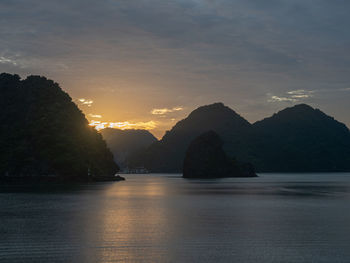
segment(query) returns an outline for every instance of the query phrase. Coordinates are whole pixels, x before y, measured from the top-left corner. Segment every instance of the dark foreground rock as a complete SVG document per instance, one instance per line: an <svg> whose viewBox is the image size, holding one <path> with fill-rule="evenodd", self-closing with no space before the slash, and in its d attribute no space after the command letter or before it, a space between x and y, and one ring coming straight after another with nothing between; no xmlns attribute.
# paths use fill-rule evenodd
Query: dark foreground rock
<svg viewBox="0 0 350 263"><path fill-rule="evenodd" d="M192 141L187 151L184 162L183 175L184 178L212 178L235 177L255 177L257 176L252 165L250 164L239 164L228 157L222 148L223 142L217 133L212 130L201 135Z"/></svg>
<svg viewBox="0 0 350 263"><path fill-rule="evenodd" d="M2 73L0 77L0 127L0 176L6 181L24 181L28 180L39 181L65 181L78 182L83 181L90 182L92 176L104 178L107 174L111 179L119 170L119 166L113 161L113 156L102 137L97 131L88 125L88 121L69 95L61 89L59 85L51 80L38 76L30 76L23 80L17 75Z"/></svg>

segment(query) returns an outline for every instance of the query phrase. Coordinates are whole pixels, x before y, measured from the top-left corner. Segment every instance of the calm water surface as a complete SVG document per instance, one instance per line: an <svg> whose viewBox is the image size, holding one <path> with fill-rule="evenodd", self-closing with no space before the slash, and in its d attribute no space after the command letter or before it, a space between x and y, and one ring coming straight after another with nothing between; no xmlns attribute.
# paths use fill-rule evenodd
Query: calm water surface
<svg viewBox="0 0 350 263"><path fill-rule="evenodd" d="M259 178L208 180L186 180L177 175L128 175L125 182L91 184L71 186L0 186L0 262L176 262L323 262L350 262L350 174L261 174Z"/></svg>

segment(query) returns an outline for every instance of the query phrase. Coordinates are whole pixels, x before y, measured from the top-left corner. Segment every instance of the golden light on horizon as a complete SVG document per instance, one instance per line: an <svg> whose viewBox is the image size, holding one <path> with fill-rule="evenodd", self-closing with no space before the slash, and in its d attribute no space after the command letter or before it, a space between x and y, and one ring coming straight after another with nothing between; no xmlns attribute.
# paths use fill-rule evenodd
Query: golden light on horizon
<svg viewBox="0 0 350 263"><path fill-rule="evenodd" d="M94 114L89 114L90 117L95 118L102 118L102 115Z"/></svg>
<svg viewBox="0 0 350 263"><path fill-rule="evenodd" d="M91 120L89 124L89 126L94 127L97 131L107 128L112 128L124 130L131 129L138 129L151 130L156 128L157 127L156 122L152 121L144 122L138 122L132 123L128 121L120 122L105 122L93 120Z"/></svg>
<svg viewBox="0 0 350 263"><path fill-rule="evenodd" d="M151 114L156 115L163 115L169 113L175 112L178 111L182 111L184 108L181 106L176 106L178 107L169 108L171 109L167 108L161 108L153 109L151 112Z"/></svg>

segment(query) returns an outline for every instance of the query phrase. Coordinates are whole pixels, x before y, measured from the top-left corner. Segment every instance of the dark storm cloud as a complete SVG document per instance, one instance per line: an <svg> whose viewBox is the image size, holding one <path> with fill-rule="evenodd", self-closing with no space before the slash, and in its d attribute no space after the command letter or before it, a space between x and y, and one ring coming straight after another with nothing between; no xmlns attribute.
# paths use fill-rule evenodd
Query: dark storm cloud
<svg viewBox="0 0 350 263"><path fill-rule="evenodd" d="M329 92L317 93L303 100L340 115L340 119L350 123L345 114L350 108L337 106L336 98L340 101L349 98L350 62L350 1L342 0L215 0L111 0L103 1L81 0L72 1L12 0L0 0L0 70L24 73L41 73L79 83L79 75L94 68L95 74L104 77L115 73L117 79L131 80L133 72L144 78L145 86L153 86L156 93L172 92L175 87L181 95L173 105L185 105L187 96L192 98L186 103L208 103L212 100L222 100L254 120L286 104L299 102L270 98L284 98L289 91L298 90L312 91L320 88ZM332 90L331 100L326 100ZM159 100L165 100L161 95Z"/></svg>

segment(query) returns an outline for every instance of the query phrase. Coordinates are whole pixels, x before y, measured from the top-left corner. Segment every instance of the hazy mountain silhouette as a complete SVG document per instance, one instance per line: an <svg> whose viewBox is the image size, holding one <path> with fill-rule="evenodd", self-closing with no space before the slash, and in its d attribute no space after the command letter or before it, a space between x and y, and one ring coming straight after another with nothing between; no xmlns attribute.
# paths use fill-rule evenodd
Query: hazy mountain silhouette
<svg viewBox="0 0 350 263"><path fill-rule="evenodd" d="M319 110L304 104L294 106L281 111L269 118L251 124L229 108L220 103L200 107L192 112L187 118L177 123L160 141L155 143L131 162L140 165L144 165L153 172L181 172L186 150L193 139L206 131L212 130L218 133L224 142L224 149L231 158L235 158L241 162L249 162L253 164L258 172L302 172L335 171L350 171L350 133L348 128L343 124L335 120Z"/></svg>
<svg viewBox="0 0 350 263"><path fill-rule="evenodd" d="M100 131L107 144L109 148L112 152L114 156L114 159L121 168L125 168L128 167L127 159L132 155L140 151L143 151L153 143L157 141L157 140L149 131L145 130L123 130L107 128Z"/></svg>
<svg viewBox="0 0 350 263"><path fill-rule="evenodd" d="M1 128L0 133L0 177L56 177L68 180L76 180L105 179L112 176L118 171L118 167L113 160L112 154L108 149L101 135L94 129L88 126L88 122L84 115L72 101L68 94L61 90L57 83L40 76L30 76L24 80L20 80L20 76L3 73L0 77L0 106L1 110L0 117Z"/></svg>

